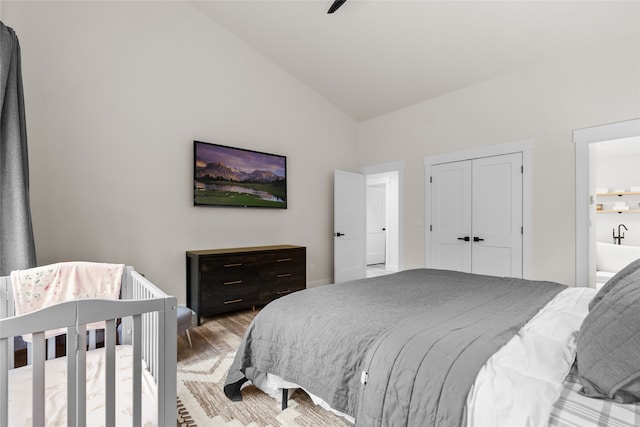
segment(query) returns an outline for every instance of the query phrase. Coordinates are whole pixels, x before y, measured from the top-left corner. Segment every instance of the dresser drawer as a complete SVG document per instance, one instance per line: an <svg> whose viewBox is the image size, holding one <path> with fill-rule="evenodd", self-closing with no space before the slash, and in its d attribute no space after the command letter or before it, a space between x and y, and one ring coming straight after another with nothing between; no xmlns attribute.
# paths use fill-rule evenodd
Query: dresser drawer
<svg viewBox="0 0 640 427"><path fill-rule="evenodd" d="M285 269L291 266L304 266L306 262L306 255L304 249L300 250L290 250L273 253L267 253L263 254L258 261L262 270L265 268L272 268Z"/></svg>
<svg viewBox="0 0 640 427"><path fill-rule="evenodd" d="M219 274L223 272L233 272L244 271L249 268L250 269L255 268L256 262L256 256L238 255L230 255L232 256L204 257L200 259L200 273L205 274L214 273Z"/></svg>
<svg viewBox="0 0 640 427"><path fill-rule="evenodd" d="M277 290L284 289L290 287L294 287L298 288L305 287L306 275L305 270L295 269L284 270L265 273L260 274L260 289Z"/></svg>
<svg viewBox="0 0 640 427"><path fill-rule="evenodd" d="M200 278L201 282L204 287L220 288L224 288L242 285L246 285L257 286L259 279L259 275L257 271L253 270L245 270L239 271L226 271L202 273Z"/></svg>
<svg viewBox="0 0 640 427"><path fill-rule="evenodd" d="M262 281L260 287L260 299L263 303L267 303L272 300L296 291L304 289L306 286L306 278L304 272L300 273L296 273L284 275L280 275L280 276L268 281Z"/></svg>
<svg viewBox="0 0 640 427"><path fill-rule="evenodd" d="M214 313L252 306L257 304L258 300L258 294L256 286L237 285L223 288L213 288L207 287L202 289L202 305L204 313Z"/></svg>
<svg viewBox="0 0 640 427"><path fill-rule="evenodd" d="M218 295L223 294L237 292L246 289L257 289L260 281L257 274L248 275L246 274L223 274L219 275L213 274L209 274L201 276L201 291L203 296L209 293L214 293Z"/></svg>

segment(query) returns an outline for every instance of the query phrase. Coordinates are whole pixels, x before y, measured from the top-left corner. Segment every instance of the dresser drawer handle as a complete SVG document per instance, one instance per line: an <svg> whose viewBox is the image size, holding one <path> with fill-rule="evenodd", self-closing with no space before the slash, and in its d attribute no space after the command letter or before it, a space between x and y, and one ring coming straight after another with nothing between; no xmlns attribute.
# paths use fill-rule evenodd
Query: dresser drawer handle
<svg viewBox="0 0 640 427"><path fill-rule="evenodd" d="M277 295L281 295L285 294L290 293L294 290L290 289L285 289L287 290L277 291L276 293Z"/></svg>
<svg viewBox="0 0 640 427"><path fill-rule="evenodd" d="M289 273L285 273L287 274L278 274L277 277L278 278L290 277L292 275Z"/></svg>
<svg viewBox="0 0 640 427"><path fill-rule="evenodd" d="M243 281L241 280L235 280L237 281L224 282L224 285L234 285L243 283Z"/></svg>
<svg viewBox="0 0 640 427"><path fill-rule="evenodd" d="M225 269L227 267L233 267L242 266L242 263L232 263L228 264L224 264Z"/></svg>
<svg viewBox="0 0 640 427"><path fill-rule="evenodd" d="M291 258L284 258L280 259L277 259L277 262L284 262L291 261Z"/></svg>
<svg viewBox="0 0 640 427"><path fill-rule="evenodd" d="M233 299L235 300L225 301L224 303L225 305L237 303L242 301L242 299Z"/></svg>

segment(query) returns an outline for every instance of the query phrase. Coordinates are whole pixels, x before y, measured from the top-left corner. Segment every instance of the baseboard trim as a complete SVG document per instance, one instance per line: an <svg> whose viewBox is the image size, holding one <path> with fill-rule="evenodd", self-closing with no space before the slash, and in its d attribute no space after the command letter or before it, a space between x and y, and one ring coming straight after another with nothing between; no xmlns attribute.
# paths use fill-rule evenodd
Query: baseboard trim
<svg viewBox="0 0 640 427"><path fill-rule="evenodd" d="M334 282L330 279L321 279L323 280L319 280L308 282L307 283L307 288L312 288L329 284L333 283Z"/></svg>

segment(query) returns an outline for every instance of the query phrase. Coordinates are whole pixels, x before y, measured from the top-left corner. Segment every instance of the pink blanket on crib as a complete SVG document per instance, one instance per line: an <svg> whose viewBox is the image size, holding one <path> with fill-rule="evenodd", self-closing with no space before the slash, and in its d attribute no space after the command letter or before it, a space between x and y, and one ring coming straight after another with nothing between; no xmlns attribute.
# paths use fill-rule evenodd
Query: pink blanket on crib
<svg viewBox="0 0 640 427"><path fill-rule="evenodd" d="M10 275L13 289L16 315L24 314L70 300L87 298L118 299L124 265L86 262L64 262L30 269L13 271ZM98 329L104 327L104 322L87 325L87 329ZM67 331L47 331L46 336L47 338Z"/></svg>

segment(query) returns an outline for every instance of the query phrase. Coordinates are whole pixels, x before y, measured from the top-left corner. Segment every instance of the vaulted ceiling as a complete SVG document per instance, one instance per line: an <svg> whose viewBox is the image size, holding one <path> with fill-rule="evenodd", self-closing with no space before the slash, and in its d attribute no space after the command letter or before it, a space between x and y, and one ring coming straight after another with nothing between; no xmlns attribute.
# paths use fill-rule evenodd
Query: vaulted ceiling
<svg viewBox="0 0 640 427"><path fill-rule="evenodd" d="M553 61L572 54L622 43L640 49L640 1L456 1L349 0L334 14L326 14L333 0L242 1L198 0L190 4L330 101L356 120L361 121L409 106L544 61ZM629 55L640 56L636 50Z"/></svg>

